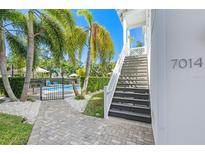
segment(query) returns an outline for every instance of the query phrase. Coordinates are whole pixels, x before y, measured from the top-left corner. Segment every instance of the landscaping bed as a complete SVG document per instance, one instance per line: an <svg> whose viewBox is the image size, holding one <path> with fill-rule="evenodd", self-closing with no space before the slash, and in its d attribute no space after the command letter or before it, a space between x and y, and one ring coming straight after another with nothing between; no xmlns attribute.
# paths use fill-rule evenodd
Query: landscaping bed
<svg viewBox="0 0 205 154"><path fill-rule="evenodd" d="M84 114L87 115L92 116L99 117L103 118L104 116L104 93L102 92L97 94L96 94L92 96L90 100L89 100L85 109Z"/></svg>
<svg viewBox="0 0 205 154"><path fill-rule="evenodd" d="M6 144L4 145L13 144L18 145L27 144L33 126L30 124L25 122L24 118L23 118L19 116L15 116L7 114L0 113L0 144Z"/></svg>

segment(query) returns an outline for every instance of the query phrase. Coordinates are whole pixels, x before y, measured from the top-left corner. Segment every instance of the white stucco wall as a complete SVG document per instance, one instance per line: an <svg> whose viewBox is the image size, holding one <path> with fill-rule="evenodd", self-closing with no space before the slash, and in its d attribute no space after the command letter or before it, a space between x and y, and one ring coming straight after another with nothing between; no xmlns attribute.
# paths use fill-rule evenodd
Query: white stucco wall
<svg viewBox="0 0 205 154"><path fill-rule="evenodd" d="M152 10L152 21L151 64L151 79L150 83L151 95L152 119L153 123L152 124L154 132L154 136L156 144L205 144L205 66L205 10ZM182 69L177 65L175 69L170 59L187 59L191 58L194 62L197 58L201 57L203 62L202 67L193 64L192 68L187 67Z"/></svg>

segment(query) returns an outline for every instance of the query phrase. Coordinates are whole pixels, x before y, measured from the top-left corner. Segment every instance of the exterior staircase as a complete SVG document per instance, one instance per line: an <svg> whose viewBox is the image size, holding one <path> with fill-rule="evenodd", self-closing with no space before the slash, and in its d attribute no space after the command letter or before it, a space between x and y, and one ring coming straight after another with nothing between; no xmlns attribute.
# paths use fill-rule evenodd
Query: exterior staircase
<svg viewBox="0 0 205 154"><path fill-rule="evenodd" d="M117 84L112 101L109 112L109 116L112 116L124 118L131 120L134 120L144 122L151 123L151 119L149 93L148 73L147 62L147 56L145 55L143 56L126 56L123 64L119 78Z"/></svg>

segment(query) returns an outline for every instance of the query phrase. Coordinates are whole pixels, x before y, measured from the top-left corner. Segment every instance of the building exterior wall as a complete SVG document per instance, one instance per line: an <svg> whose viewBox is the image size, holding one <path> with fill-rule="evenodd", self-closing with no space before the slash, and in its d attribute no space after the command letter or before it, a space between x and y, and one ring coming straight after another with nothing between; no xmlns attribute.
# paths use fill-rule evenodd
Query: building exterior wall
<svg viewBox="0 0 205 154"><path fill-rule="evenodd" d="M205 10L151 10L151 54L150 77L150 85L152 117L152 125L156 144L205 144L205 93L205 26ZM175 67L174 65L175 61L177 61ZM202 65L200 62L202 59Z"/></svg>

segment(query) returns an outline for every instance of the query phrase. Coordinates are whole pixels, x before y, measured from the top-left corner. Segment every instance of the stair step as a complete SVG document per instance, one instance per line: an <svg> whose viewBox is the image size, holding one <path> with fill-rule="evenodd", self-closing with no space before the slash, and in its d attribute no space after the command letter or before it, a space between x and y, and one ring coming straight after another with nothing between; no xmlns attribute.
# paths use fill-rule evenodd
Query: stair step
<svg viewBox="0 0 205 154"><path fill-rule="evenodd" d="M142 76L147 77L147 71L146 73L144 72L136 72L130 73L122 72L121 75L124 76Z"/></svg>
<svg viewBox="0 0 205 154"><path fill-rule="evenodd" d="M147 66L142 66L130 67L126 66L128 67L122 67L122 70L147 70Z"/></svg>
<svg viewBox="0 0 205 154"><path fill-rule="evenodd" d="M144 64L123 64L122 68L125 68L130 69L128 68L132 69L136 69L138 67L142 67L140 66L147 67L147 64L143 63Z"/></svg>
<svg viewBox="0 0 205 154"><path fill-rule="evenodd" d="M127 85L131 85L136 86L134 85L139 86L148 86L148 83L128 83L122 82L118 82L117 85L123 85L123 86Z"/></svg>
<svg viewBox="0 0 205 154"><path fill-rule="evenodd" d="M111 109L109 113L110 116L112 116L124 118L131 120L134 120L144 122L151 123L151 116L146 114L140 113L135 113L126 111L122 111L116 110Z"/></svg>
<svg viewBox="0 0 205 154"><path fill-rule="evenodd" d="M128 111L142 113L150 114L150 108L148 106L144 105L140 105L136 104L136 105L131 104L117 103L112 103L111 105L111 109L115 109L123 111Z"/></svg>
<svg viewBox="0 0 205 154"><path fill-rule="evenodd" d="M131 60L129 61L136 60L147 60L147 57L125 57L124 61L125 60L127 61Z"/></svg>
<svg viewBox="0 0 205 154"><path fill-rule="evenodd" d="M144 81L148 81L148 77L146 76L120 76L119 79L122 80L133 80Z"/></svg>
<svg viewBox="0 0 205 154"><path fill-rule="evenodd" d="M117 86L116 89L116 91L120 91L129 92L142 93L149 93L149 89L145 88L146 89L142 88L138 88L128 87L123 87Z"/></svg>
<svg viewBox="0 0 205 154"><path fill-rule="evenodd" d="M147 64L137 64L132 66L132 65L125 64L127 65L123 64L122 67L123 68L127 67L128 68L137 68L142 67L147 68Z"/></svg>
<svg viewBox="0 0 205 154"><path fill-rule="evenodd" d="M135 55L137 56L128 56L124 57L127 59L134 58L147 58L147 55L137 55L139 56Z"/></svg>
<svg viewBox="0 0 205 154"><path fill-rule="evenodd" d="M138 78L130 77L132 78L126 77L128 78L124 77L125 78L120 77L118 81L128 81L129 82L134 81L139 82L137 81L141 82L139 81L144 82L148 82L148 81L147 77L146 79L142 78Z"/></svg>
<svg viewBox="0 0 205 154"><path fill-rule="evenodd" d="M123 65L133 65L138 66L140 64L147 64L147 61L138 61L128 62L124 61Z"/></svg>
<svg viewBox="0 0 205 154"><path fill-rule="evenodd" d="M127 61L129 60L124 60L124 64L133 64L131 63L136 64L143 63L147 63L147 60L145 59L141 59L143 60L133 60Z"/></svg>
<svg viewBox="0 0 205 154"><path fill-rule="evenodd" d="M138 70L140 69L135 70L131 69L133 70L126 69L128 70L123 69L125 70L121 70L121 73L148 73L148 71L146 70Z"/></svg>
<svg viewBox="0 0 205 154"><path fill-rule="evenodd" d="M129 92L115 91L114 96L115 98L115 96L118 97L123 97L128 98L126 97L140 99L144 99L148 100L149 98L149 94L147 93L141 93L131 92L127 91Z"/></svg>
<svg viewBox="0 0 205 154"><path fill-rule="evenodd" d="M140 99L128 98L122 97L118 97L114 96L112 102L116 102L117 104L117 102L126 103L138 104L143 105L149 105L149 100Z"/></svg>

